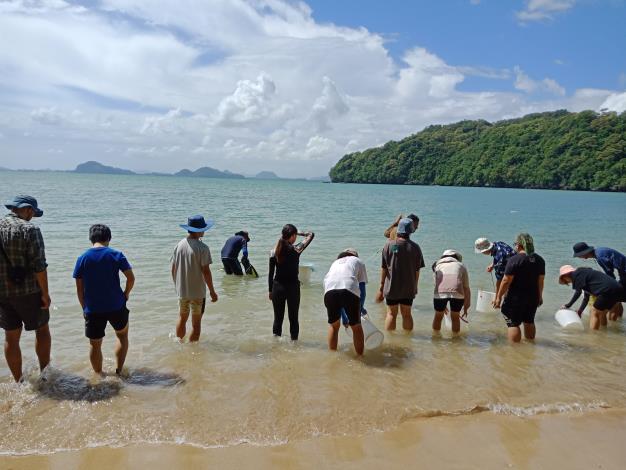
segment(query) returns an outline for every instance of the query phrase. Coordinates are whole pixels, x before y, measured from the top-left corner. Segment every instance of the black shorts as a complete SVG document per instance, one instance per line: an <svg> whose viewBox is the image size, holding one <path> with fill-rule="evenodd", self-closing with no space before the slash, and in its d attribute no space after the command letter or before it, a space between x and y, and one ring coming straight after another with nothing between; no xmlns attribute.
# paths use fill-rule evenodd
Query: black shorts
<svg viewBox="0 0 626 470"><path fill-rule="evenodd" d="M324 303L327 309L328 319L328 323L331 324L340 320L341 316L341 310L345 309L349 321L349 325L356 325L361 323L360 314L360 298L349 290L345 289L335 289L327 292L324 297Z"/></svg>
<svg viewBox="0 0 626 470"><path fill-rule="evenodd" d="M396 299L392 299L386 298L385 301L387 306L394 306L399 304L401 305L412 306L414 298Z"/></svg>
<svg viewBox="0 0 626 470"><path fill-rule="evenodd" d="M597 296L593 306L596 310L604 311L605 310L610 310L616 303L620 302L622 296L622 292L611 293L601 294Z"/></svg>
<svg viewBox="0 0 626 470"><path fill-rule="evenodd" d="M449 301L450 307L450 311L455 312L460 312L464 305L464 299L450 298L443 299L435 298L433 301L434 309L437 311L444 311Z"/></svg>
<svg viewBox="0 0 626 470"><path fill-rule="evenodd" d="M504 317L508 327L519 327L521 323L534 324L534 319L538 306L535 304L530 304L526 302L507 301L506 296L501 308L501 312Z"/></svg>
<svg viewBox="0 0 626 470"><path fill-rule="evenodd" d="M49 320L49 309L41 309L41 293L35 293L27 295L0 299L0 327L6 330L16 330L23 326L25 330L29 331L36 330L48 324Z"/></svg>
<svg viewBox="0 0 626 470"><path fill-rule="evenodd" d="M228 258L222 258L222 261L226 275L230 275L234 274L242 277L243 273L242 267L238 259Z"/></svg>
<svg viewBox="0 0 626 470"><path fill-rule="evenodd" d="M113 312L84 314L85 322L85 336L91 339L102 339L105 335L105 330L107 323L110 323L114 330L118 331L123 329L127 326L129 317L129 310L123 306L121 310Z"/></svg>

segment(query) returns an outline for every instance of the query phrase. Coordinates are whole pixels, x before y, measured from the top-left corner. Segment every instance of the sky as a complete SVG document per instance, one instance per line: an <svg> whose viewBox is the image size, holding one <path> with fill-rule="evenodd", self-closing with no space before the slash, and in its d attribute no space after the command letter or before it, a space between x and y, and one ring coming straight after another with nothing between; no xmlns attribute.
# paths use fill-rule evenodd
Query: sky
<svg viewBox="0 0 626 470"><path fill-rule="evenodd" d="M171 172L205 166L251 175L268 170L285 177L322 177L343 155L406 137L432 124L444 124L466 119L501 120L554 109L626 112L626 0L318 0L300 1L278 0L0 0L0 167L69 170L88 159L141 172Z"/></svg>

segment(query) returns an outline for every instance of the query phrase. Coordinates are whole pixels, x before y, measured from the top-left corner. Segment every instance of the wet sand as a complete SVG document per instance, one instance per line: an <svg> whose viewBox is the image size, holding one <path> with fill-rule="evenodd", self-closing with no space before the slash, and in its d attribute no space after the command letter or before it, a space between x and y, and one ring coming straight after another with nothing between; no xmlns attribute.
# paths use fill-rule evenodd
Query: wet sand
<svg viewBox="0 0 626 470"><path fill-rule="evenodd" d="M318 469L322 468L363 469L396 468L516 468L623 469L626 461L626 446L622 445L626 428L626 410L604 410L582 414L541 415L525 418L487 413L455 417L441 417L411 420L403 423L394 430L357 437L323 437L268 447L245 445L206 449L186 445L156 444L135 445L119 448L94 448L53 454L12 457L0 457L0 468L32 470L61 469L147 468L153 469L192 468Z"/></svg>

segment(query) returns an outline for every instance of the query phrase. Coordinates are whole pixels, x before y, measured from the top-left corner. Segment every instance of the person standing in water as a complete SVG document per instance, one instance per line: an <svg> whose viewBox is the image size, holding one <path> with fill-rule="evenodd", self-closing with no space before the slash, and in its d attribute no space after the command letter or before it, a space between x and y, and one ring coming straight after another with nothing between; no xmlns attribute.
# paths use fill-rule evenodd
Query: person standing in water
<svg viewBox="0 0 626 470"><path fill-rule="evenodd" d="M364 336L361 321L362 298L365 294L365 285L367 281L366 267L362 260L358 257L358 253L353 248L347 248L340 253L336 261L334 261L324 279L324 303L327 310L329 327L328 332L328 346L330 350L337 350L338 342L338 335L343 311L347 317L349 326L352 330L353 341L357 355L362 355L364 348Z"/></svg>
<svg viewBox="0 0 626 470"><path fill-rule="evenodd" d="M468 271L462 262L462 257L460 253L454 250L445 250L440 259L433 264L432 268L434 273L435 283L433 305L434 305L435 315L433 319L432 327L435 332L439 332L441 328L441 323L445 313L448 303L450 307L450 314L452 326L452 332L456 334L460 332L460 319L466 317L471 303L471 293L469 283ZM460 314L462 308L464 312L463 315Z"/></svg>
<svg viewBox="0 0 626 470"><path fill-rule="evenodd" d="M402 317L403 329L410 332L413 328L413 320L411 310L414 299L417 294L420 269L425 266L421 250L418 244L409 239L414 227L412 220L408 218L400 219L397 229L397 238L388 240L382 251L381 279L380 288L376 298L377 303L385 299L387 306L387 314L385 324L386 330L396 330L396 319L399 311Z"/></svg>
<svg viewBox="0 0 626 470"><path fill-rule="evenodd" d="M274 313L273 332L274 336L282 336L282 327L286 305L287 305L290 328L290 335L292 340L297 340L299 335L299 322L298 318L300 298L299 265L299 259L301 254L308 246L314 238L314 232L299 233L294 225L286 224L282 229L282 234L270 256L268 282L269 292L268 297L272 302ZM298 235L305 237L303 241L294 246Z"/></svg>
<svg viewBox="0 0 626 470"><path fill-rule="evenodd" d="M616 280L615 270L616 271L623 291L620 301L616 303L609 313L610 320L615 321L623 316L623 309L622 302L626 302L626 256L616 250L611 248L590 246L584 242L578 242L573 247L573 256L578 258L587 259L594 259L606 274Z"/></svg>
<svg viewBox="0 0 626 470"><path fill-rule="evenodd" d="M228 275L233 275L243 276L243 271L242 266L238 259L239 253L242 252L242 262L245 266L248 256L247 244L251 241L248 232L244 231L239 231L231 237L227 239L221 251L221 257L225 272Z"/></svg>
<svg viewBox="0 0 626 470"><path fill-rule="evenodd" d="M189 338L190 342L198 341L201 331L201 320L206 306L206 288L208 287L212 303L218 301L218 296L214 288L210 266L212 262L211 254L208 246L200 240L206 231L213 225L212 221L206 222L203 216L198 215L188 218L188 223L179 225L188 232L188 236L180 241L175 248L171 260L171 273L179 299L179 318L176 329L176 336L181 340L186 336L186 324L191 311L192 322L192 330Z"/></svg>
<svg viewBox="0 0 626 470"><path fill-rule="evenodd" d="M516 254L515 250L507 244L501 241L491 242L486 238L478 238L475 242L475 252L491 256L493 257L493 261L485 270L490 273L493 272L496 278L496 293L499 289L504 275L505 269L508 259Z"/></svg>
<svg viewBox="0 0 626 470"><path fill-rule="evenodd" d="M580 317L588 303L590 295L595 296L595 300L592 306L590 318L590 328L596 330L603 326L607 326L607 314L620 300L623 293L621 285L614 279L602 272L587 267L575 268L569 265L565 265L560 268L559 275L559 283L565 285L571 284L575 292L571 300L562 307L569 309L578 299L584 291L584 298L577 312Z"/></svg>
<svg viewBox="0 0 626 470"><path fill-rule="evenodd" d="M534 340L536 333L534 321L537 308L543 303L543 294L545 271L545 262L542 257L535 253L533 238L528 233L521 233L516 237L515 248L518 253L508 259L503 278L498 290L493 304L495 308L501 308L501 312L505 319L508 329L507 335L510 342L519 343L522 337L520 326L523 322L524 328L524 337L528 340Z"/></svg>
<svg viewBox="0 0 626 470"><path fill-rule="evenodd" d="M40 229L30 221L44 215L34 197L26 195L18 195L4 206L11 211L0 222L0 327L5 330L4 356L16 383L22 379L22 355L20 345L22 330L35 331L35 349L41 372L45 369L50 362L51 338L49 327L49 309L51 302L48 286L47 267L43 238Z"/></svg>
<svg viewBox="0 0 626 470"><path fill-rule="evenodd" d="M76 263L73 275L75 281L78 300L82 308L85 321L85 334L90 342L90 362L95 373L102 374L103 357L101 348L107 323L111 323L118 340L115 350L116 364L116 374L121 375L128 348L129 311L126 305L131 291L134 285L135 279L131 266L122 252L109 248L111 238L111 231L108 226L101 224L95 224L90 227L89 238L93 246L79 257ZM119 271L126 277L125 289L122 291L120 284Z"/></svg>

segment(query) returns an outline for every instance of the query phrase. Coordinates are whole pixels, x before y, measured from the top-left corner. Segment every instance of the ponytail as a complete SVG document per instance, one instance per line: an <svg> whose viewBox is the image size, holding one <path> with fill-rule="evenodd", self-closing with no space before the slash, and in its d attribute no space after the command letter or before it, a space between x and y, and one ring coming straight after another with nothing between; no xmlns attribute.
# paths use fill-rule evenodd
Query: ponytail
<svg viewBox="0 0 626 470"><path fill-rule="evenodd" d="M282 229L281 237L278 241L275 248L275 255L277 263L280 264L283 262L284 257L284 253L287 248L289 244L288 240L295 234L297 234L297 229L294 225L290 224L286 224Z"/></svg>

